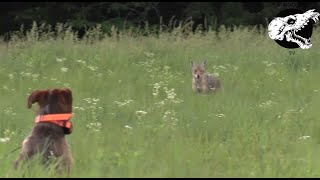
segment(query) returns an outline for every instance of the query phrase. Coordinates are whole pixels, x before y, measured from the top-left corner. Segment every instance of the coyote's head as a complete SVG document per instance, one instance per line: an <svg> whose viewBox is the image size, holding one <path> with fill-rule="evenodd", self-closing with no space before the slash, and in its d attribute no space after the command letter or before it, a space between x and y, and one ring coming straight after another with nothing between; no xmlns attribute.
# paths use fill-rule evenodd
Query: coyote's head
<svg viewBox="0 0 320 180"><path fill-rule="evenodd" d="M203 79L202 78L205 72L205 65L207 64L207 60L206 59L203 63L199 64L197 64L192 61L191 62L192 71L193 77L194 78L197 80Z"/></svg>

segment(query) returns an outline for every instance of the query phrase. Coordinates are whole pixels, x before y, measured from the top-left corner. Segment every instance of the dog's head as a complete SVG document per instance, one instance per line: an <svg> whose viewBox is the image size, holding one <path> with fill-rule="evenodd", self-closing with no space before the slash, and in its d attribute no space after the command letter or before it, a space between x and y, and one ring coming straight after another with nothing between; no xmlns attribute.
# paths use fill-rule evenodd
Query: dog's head
<svg viewBox="0 0 320 180"><path fill-rule="evenodd" d="M191 65L193 77L197 80L202 78L202 77L205 72L205 66L207 63L206 59L204 62L200 64L196 64L195 62L191 61Z"/></svg>
<svg viewBox="0 0 320 180"><path fill-rule="evenodd" d="M66 113L71 113L72 111L72 93L70 89L66 88L64 89L55 89L39 90L33 91L29 97L28 98L27 104L28 108L31 108L33 104L37 102L39 106L37 113L43 115L47 114Z"/></svg>

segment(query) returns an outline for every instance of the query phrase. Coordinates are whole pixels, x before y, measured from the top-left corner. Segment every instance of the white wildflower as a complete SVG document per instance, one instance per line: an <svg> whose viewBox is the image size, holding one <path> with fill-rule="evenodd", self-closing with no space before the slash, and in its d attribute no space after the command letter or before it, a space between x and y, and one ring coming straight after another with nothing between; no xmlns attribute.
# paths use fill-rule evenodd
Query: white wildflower
<svg viewBox="0 0 320 180"><path fill-rule="evenodd" d="M9 138L0 138L0 143L5 143L9 141L11 139Z"/></svg>
<svg viewBox="0 0 320 180"><path fill-rule="evenodd" d="M10 116L11 115L17 115L15 114L17 113L13 112L13 108L12 107L8 107L4 109L4 113Z"/></svg>
<svg viewBox="0 0 320 180"><path fill-rule="evenodd" d="M73 106L74 109L79 110L83 110L81 111L85 110L85 109L81 107Z"/></svg>
<svg viewBox="0 0 320 180"><path fill-rule="evenodd" d="M135 112L139 119L147 114L147 112L145 111L137 111Z"/></svg>
<svg viewBox="0 0 320 180"><path fill-rule="evenodd" d="M68 68L62 67L61 70L63 72L67 72L68 70Z"/></svg>
<svg viewBox="0 0 320 180"><path fill-rule="evenodd" d="M57 63L58 62L62 62L66 60L66 58L56 58Z"/></svg>
<svg viewBox="0 0 320 180"><path fill-rule="evenodd" d="M98 73L96 76L100 78L104 75L102 73Z"/></svg>
<svg viewBox="0 0 320 180"><path fill-rule="evenodd" d="M144 54L148 57L152 57L156 54L148 52L144 52Z"/></svg>
<svg viewBox="0 0 320 180"><path fill-rule="evenodd" d="M31 76L31 73L29 72L21 72L20 74L25 77L27 77Z"/></svg>
<svg viewBox="0 0 320 180"><path fill-rule="evenodd" d="M86 62L82 60L76 60L76 62L80 63L85 64Z"/></svg>
<svg viewBox="0 0 320 180"><path fill-rule="evenodd" d="M265 72L266 74L271 76L272 75L276 74L277 73L276 69L272 68L273 67L269 67L265 69Z"/></svg>
<svg viewBox="0 0 320 180"><path fill-rule="evenodd" d="M166 90L167 96L167 98L171 100L174 99L175 99L176 95L176 93L175 93L173 88L169 90Z"/></svg>
<svg viewBox="0 0 320 180"><path fill-rule="evenodd" d="M269 100L265 102L264 102L259 105L258 106L262 108L264 108L272 106L272 104L276 104L270 100Z"/></svg>
<svg viewBox="0 0 320 180"><path fill-rule="evenodd" d="M164 66L164 68L166 71L170 69L170 67L168 66Z"/></svg>
<svg viewBox="0 0 320 180"><path fill-rule="evenodd" d="M15 135L15 132L8 129L6 129L3 134L4 134L5 137L11 137Z"/></svg>
<svg viewBox="0 0 320 180"><path fill-rule="evenodd" d="M116 104L120 107L121 107L129 104L134 101L132 100L126 100L123 102L115 101Z"/></svg>
<svg viewBox="0 0 320 180"><path fill-rule="evenodd" d="M304 140L308 138L310 138L310 136L303 136L298 138L301 140L301 139Z"/></svg>
<svg viewBox="0 0 320 180"><path fill-rule="evenodd" d="M33 74L32 77L36 79L41 75L38 74Z"/></svg>
<svg viewBox="0 0 320 180"><path fill-rule="evenodd" d="M97 102L101 100L97 98L92 98L92 101Z"/></svg>
<svg viewBox="0 0 320 180"><path fill-rule="evenodd" d="M221 75L217 72L212 74L215 76L218 77Z"/></svg>
<svg viewBox="0 0 320 180"><path fill-rule="evenodd" d="M154 104L157 105L159 107L163 106L164 104L165 106L165 101L163 101L165 100L161 101Z"/></svg>
<svg viewBox="0 0 320 180"><path fill-rule="evenodd" d="M98 67L90 66L91 65L87 66L90 70L94 71L98 69Z"/></svg>
<svg viewBox="0 0 320 180"><path fill-rule="evenodd" d="M50 151L50 155L53 156L54 156L54 155L53 151Z"/></svg>
<svg viewBox="0 0 320 180"><path fill-rule="evenodd" d="M113 73L113 71L109 69L107 71L108 75L112 75Z"/></svg>
<svg viewBox="0 0 320 180"><path fill-rule="evenodd" d="M8 90L8 86L4 85L2 85L2 89L7 90Z"/></svg>
<svg viewBox="0 0 320 180"><path fill-rule="evenodd" d="M174 116L176 116L176 112L173 110L169 110L165 111L165 112L163 116L163 120L167 123L169 123L169 124L174 126L177 125L178 119Z"/></svg>
<svg viewBox="0 0 320 180"><path fill-rule="evenodd" d="M13 79L14 78L14 74L8 74L9 79Z"/></svg>
<svg viewBox="0 0 320 180"><path fill-rule="evenodd" d="M220 118L224 118L226 116L223 114L217 114L216 116Z"/></svg>
<svg viewBox="0 0 320 180"><path fill-rule="evenodd" d="M89 129L93 129L92 130L97 132L100 131L100 130L102 126L103 125L99 122L93 122L86 125Z"/></svg>
<svg viewBox="0 0 320 180"><path fill-rule="evenodd" d="M136 111L136 114L139 115L146 115L148 113L144 111Z"/></svg>
<svg viewBox="0 0 320 180"><path fill-rule="evenodd" d="M30 61L26 63L26 66L31 67L33 66L32 62Z"/></svg>

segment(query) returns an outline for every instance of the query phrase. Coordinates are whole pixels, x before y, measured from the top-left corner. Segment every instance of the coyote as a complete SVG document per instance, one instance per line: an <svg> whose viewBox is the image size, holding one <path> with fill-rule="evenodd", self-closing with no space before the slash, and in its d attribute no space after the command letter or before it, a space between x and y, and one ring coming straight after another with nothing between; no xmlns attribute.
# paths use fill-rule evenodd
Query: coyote
<svg viewBox="0 0 320 180"><path fill-rule="evenodd" d="M204 61L204 62L199 65L191 61L192 72L193 76L192 81L192 86L193 92L202 93L208 93L217 91L217 90L222 88L220 81L214 76L210 74L205 73L205 65L207 64L207 60Z"/></svg>

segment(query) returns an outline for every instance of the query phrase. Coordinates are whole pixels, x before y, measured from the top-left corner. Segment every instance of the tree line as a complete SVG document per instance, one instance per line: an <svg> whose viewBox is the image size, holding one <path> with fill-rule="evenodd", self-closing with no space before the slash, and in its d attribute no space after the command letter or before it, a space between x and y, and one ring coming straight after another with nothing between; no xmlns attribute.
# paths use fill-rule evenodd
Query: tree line
<svg viewBox="0 0 320 180"><path fill-rule="evenodd" d="M319 12L320 6L320 2L0 2L0 36L12 31L16 31L20 29L22 24L26 30L30 28L33 22L55 25L57 23L66 23L70 25L77 31L83 34L87 29L100 23L103 31L109 31L113 25L120 29L132 27L158 26L162 24L168 26L174 26L174 22L184 21L188 20L193 22L193 30L200 26L205 30L210 27L215 29L222 25L229 27L242 25L243 26L249 26L260 25L265 27L269 19L273 18L281 9L294 8L298 8L302 10L315 9Z"/></svg>

